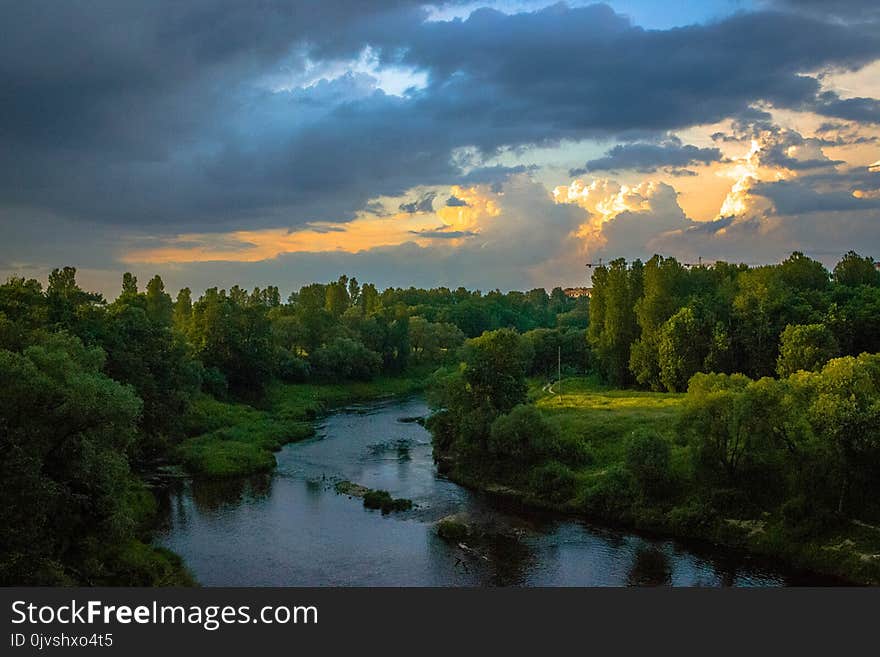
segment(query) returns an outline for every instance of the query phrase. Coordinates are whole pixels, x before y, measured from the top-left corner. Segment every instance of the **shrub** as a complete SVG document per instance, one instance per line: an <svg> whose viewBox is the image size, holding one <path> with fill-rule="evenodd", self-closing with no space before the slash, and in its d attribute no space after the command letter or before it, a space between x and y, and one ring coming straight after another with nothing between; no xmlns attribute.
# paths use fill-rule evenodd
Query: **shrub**
<svg viewBox="0 0 880 657"><path fill-rule="evenodd" d="M551 461L534 470L530 477L530 486L537 497L555 504L563 504L571 500L577 492L577 478L574 472L564 465L556 461Z"/></svg>
<svg viewBox="0 0 880 657"><path fill-rule="evenodd" d="M378 375L382 362L381 355L367 348L362 342L348 338L337 338L318 349L310 356L310 362L315 372L321 377L328 380L359 380L366 381L374 378Z"/></svg>
<svg viewBox="0 0 880 657"><path fill-rule="evenodd" d="M365 508L381 510L383 514L395 511L405 511L411 509L413 504L411 500L404 498L393 498L388 491L382 490L371 490L364 495L363 504Z"/></svg>
<svg viewBox="0 0 880 657"><path fill-rule="evenodd" d="M440 520L437 525L437 533L442 539L454 542L458 542L467 538L470 534L470 529L468 524L454 516L449 516Z"/></svg>
<svg viewBox="0 0 880 657"><path fill-rule="evenodd" d="M202 389L207 393L218 399L225 399L228 394L228 384L225 376L217 367L206 367L202 372Z"/></svg>
<svg viewBox="0 0 880 657"><path fill-rule="evenodd" d="M813 371L818 370L833 357L838 353L838 343L830 329L825 324L809 324L805 325L787 325L780 337L780 351L777 363L777 373L782 377L788 376L800 370Z"/></svg>
<svg viewBox="0 0 880 657"><path fill-rule="evenodd" d="M707 503L695 500L685 505L673 508L669 513L669 520L672 530L676 535L687 536L705 537L717 523L717 512Z"/></svg>
<svg viewBox="0 0 880 657"><path fill-rule="evenodd" d="M632 509L635 498L633 482L631 476L624 468L615 465L597 477L593 486L587 490L584 502L585 511L589 514L604 519L617 522L630 520Z"/></svg>
<svg viewBox="0 0 880 657"><path fill-rule="evenodd" d="M492 423L488 443L489 452L495 455L523 463L533 463L557 456L561 448L559 434L555 426L547 422L538 409L530 405L517 405L509 414L500 416Z"/></svg>
<svg viewBox="0 0 880 657"><path fill-rule="evenodd" d="M655 432L645 429L641 429L634 432L627 441L625 457L626 468L643 496L648 499L662 496L667 490L670 478L670 448L668 442Z"/></svg>
<svg viewBox="0 0 880 657"><path fill-rule="evenodd" d="M305 360L296 356L287 349L279 348L276 352L276 375L283 381L290 383L297 383L304 382L308 379L310 371L308 362Z"/></svg>

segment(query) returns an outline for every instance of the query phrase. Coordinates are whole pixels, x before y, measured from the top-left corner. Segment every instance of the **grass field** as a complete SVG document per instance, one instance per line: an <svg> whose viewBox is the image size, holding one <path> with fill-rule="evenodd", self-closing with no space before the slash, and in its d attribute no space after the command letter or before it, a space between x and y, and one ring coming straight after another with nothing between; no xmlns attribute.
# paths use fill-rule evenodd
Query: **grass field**
<svg viewBox="0 0 880 657"><path fill-rule="evenodd" d="M674 444L676 424L684 402L685 394L659 393L613 389L602 386L594 377L564 378L561 383L554 384L551 391L544 390L540 384L533 382L530 387L530 396L545 415L558 425L563 434L581 437L583 441L590 444L595 458L593 468L622 460L626 438L636 429L649 427Z"/></svg>
<svg viewBox="0 0 880 657"><path fill-rule="evenodd" d="M704 515L706 509L696 501L699 497L691 469L689 448L678 436L677 424L685 402L685 394L657 393L606 388L592 377L565 378L549 390L538 381L530 382L529 396L549 421L556 424L564 435L576 437L589 447L594 459L576 471L578 484L575 497L562 507L566 510L591 515L599 509L601 519L681 537L697 538L732 545L762 554L783 559L799 567L844 577L855 582L880 584L880 526L855 520L832 528L820 535L798 536L788 531L777 508L744 515ZM625 462L627 438L639 428L654 431L668 441L671 447L670 464L674 487L665 501L648 504L637 498L625 506L616 507L614 497L622 492L610 481Z"/></svg>

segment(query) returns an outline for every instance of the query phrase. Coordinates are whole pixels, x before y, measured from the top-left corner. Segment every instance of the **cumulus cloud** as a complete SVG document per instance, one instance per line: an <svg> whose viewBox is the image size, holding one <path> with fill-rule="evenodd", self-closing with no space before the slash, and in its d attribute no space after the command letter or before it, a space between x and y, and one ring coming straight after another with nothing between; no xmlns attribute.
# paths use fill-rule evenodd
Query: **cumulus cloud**
<svg viewBox="0 0 880 657"><path fill-rule="evenodd" d="M0 20L11 28L0 42L0 86L9 91L0 107L0 261L22 267L70 257L97 271L152 254L155 262L206 272L208 258L229 263L230 271L271 271L266 261L290 261L297 252L310 264L358 262L375 272L396 263L407 277L423 265L445 280L479 284L580 276L582 256L591 249L626 252L712 240L742 249L729 235L787 225L772 235L795 244L810 236L825 239L818 226L800 234L792 216L801 212L809 222L845 215L850 223L871 210L879 185L862 149L875 145L880 106L871 89L852 94L825 85L827 71L859 72L880 57L880 35L874 3L765 2L758 8L675 29L645 29L606 5L545 7L532 11L456 10L457 19L438 20L417 0L264 2L217 1L61 4L44 0L0 2ZM719 179L731 187L711 227L688 220L677 201ZM561 203L548 193L580 162L587 171L620 171L627 184L586 180ZM34 217L43 231L59 225L68 250L62 252L32 238ZM780 127L778 113L810 118L815 128ZM711 142L694 132L717 129L733 118L735 125ZM200 264L176 259L201 249ZM448 198L434 209L435 189Z"/></svg>

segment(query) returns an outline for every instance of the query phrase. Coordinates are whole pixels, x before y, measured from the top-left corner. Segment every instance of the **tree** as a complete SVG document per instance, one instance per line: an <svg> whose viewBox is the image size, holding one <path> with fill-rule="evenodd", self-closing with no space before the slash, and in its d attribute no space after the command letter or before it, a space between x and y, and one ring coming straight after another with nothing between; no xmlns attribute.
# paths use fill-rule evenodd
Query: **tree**
<svg viewBox="0 0 880 657"><path fill-rule="evenodd" d="M121 294L124 296L128 296L132 297L138 294L137 277L129 272L123 274L122 290Z"/></svg>
<svg viewBox="0 0 880 657"><path fill-rule="evenodd" d="M561 450L559 432L555 426L547 422L535 406L523 404L515 407L507 414L498 416L492 424L488 441L488 451L494 457L508 460L522 464L530 464L540 462L558 456Z"/></svg>
<svg viewBox="0 0 880 657"><path fill-rule="evenodd" d="M627 441L625 459L626 467L644 497L649 499L661 496L666 492L670 479L670 447L668 442L655 432L647 429L634 431Z"/></svg>
<svg viewBox="0 0 880 657"><path fill-rule="evenodd" d="M231 390L238 394L253 396L259 395L274 369L274 354L270 322L263 306L248 304L248 295L235 286L228 294L211 287L193 306L190 335L196 354L208 368L215 367L224 374Z"/></svg>
<svg viewBox="0 0 880 657"><path fill-rule="evenodd" d="M789 324L781 334L780 345L780 352L777 362L777 372L782 378L801 370L814 371L822 368L824 364L838 353L838 344L832 332L823 324L793 325Z"/></svg>
<svg viewBox="0 0 880 657"><path fill-rule="evenodd" d="M86 583L105 575L106 554L101 552L132 534L132 522L125 504L129 478L125 453L134 438L141 403L130 387L117 383L101 373L104 356L100 348L87 348L77 339L63 334L43 335L20 354L0 349L0 483L3 501L0 514L4 529L0 536L0 581L3 585Z"/></svg>
<svg viewBox="0 0 880 657"><path fill-rule="evenodd" d="M190 288L184 287L178 293L173 310L173 325L176 330L185 336L190 328L192 316L192 300Z"/></svg>
<svg viewBox="0 0 880 657"><path fill-rule="evenodd" d="M173 303L170 295L166 293L164 283L159 275L156 275L148 282L145 296L146 302L146 312L151 321L163 325L170 326L172 322L173 307Z"/></svg>
<svg viewBox="0 0 880 657"><path fill-rule="evenodd" d="M661 390L664 384L661 378L660 353L661 330L664 324L681 306L684 289L687 282L687 270L673 258L664 258L655 254L644 266L643 295L635 303L635 311L640 331L640 337L633 343L630 355L629 366L638 383L649 386L654 390Z"/></svg>
<svg viewBox="0 0 880 657"><path fill-rule="evenodd" d="M370 350L360 342L349 338L340 337L331 341L314 352L310 357L311 368L317 375L328 380L370 380L378 374L381 366L381 358L379 354Z"/></svg>
<svg viewBox="0 0 880 657"><path fill-rule="evenodd" d="M759 496L783 480L778 471L781 452L794 450L804 439L803 411L794 404L787 383L767 378L755 382L743 375L697 374L690 381L681 426L692 443L696 474L704 480L716 485L739 487L752 496Z"/></svg>
<svg viewBox="0 0 880 657"><path fill-rule="evenodd" d="M531 356L528 346L516 332L508 328L485 333L481 337L469 340L461 352L463 361L458 369L439 371L430 388L429 402L438 410L431 417L428 425L434 435L435 451L441 456L453 451L468 461L468 455L485 453L492 425L495 420L526 400L526 372Z"/></svg>
<svg viewBox="0 0 880 657"><path fill-rule="evenodd" d="M594 352L602 375L610 382L616 385L624 385L631 380L629 367L631 345L639 336L639 328L634 308L643 291L643 265L636 260L630 269L622 258L613 261L606 267L598 267L593 274L593 294L591 298L591 318L588 333L588 339Z"/></svg>
<svg viewBox="0 0 880 657"><path fill-rule="evenodd" d="M842 514L856 502L863 507L871 503L869 499L880 482L880 355L865 355L832 359L819 373L800 372L795 378L796 383L813 394L807 415L817 434L830 449L836 460L838 496L837 513Z"/></svg>
<svg viewBox="0 0 880 657"><path fill-rule="evenodd" d="M525 401L527 388L525 377L532 355L528 345L515 330L501 329L485 333L480 337L468 341L464 348L464 379L468 385L473 396L490 407L499 414L508 412L515 406Z"/></svg>
<svg viewBox="0 0 880 657"><path fill-rule="evenodd" d="M792 299L775 267L760 267L740 273L737 280L739 289L733 301L733 318L735 349L738 355L733 367L750 375L759 377L774 374L778 350L778 338L785 325L791 322Z"/></svg>
<svg viewBox="0 0 880 657"><path fill-rule="evenodd" d="M839 285L850 287L865 285L876 287L880 285L880 270L875 265L873 258L860 256L853 251L848 251L833 269L833 280Z"/></svg>
<svg viewBox="0 0 880 657"><path fill-rule="evenodd" d="M421 317L417 316L409 319L409 340L414 362L421 363L439 363L449 359L454 355L455 351L464 341L464 333L453 324L437 322L430 322Z"/></svg>
<svg viewBox="0 0 880 657"><path fill-rule="evenodd" d="M660 373L660 379L666 389L672 392L684 391L690 378L703 368L704 362L710 351L712 339L711 328L700 318L692 307L687 306L680 309L665 322L659 331L658 350Z"/></svg>
<svg viewBox="0 0 880 657"><path fill-rule="evenodd" d="M813 290L822 291L828 288L830 280L829 274L825 267L819 262L810 258L799 252L793 252L789 257L779 265L779 272L783 283L793 290L806 291Z"/></svg>

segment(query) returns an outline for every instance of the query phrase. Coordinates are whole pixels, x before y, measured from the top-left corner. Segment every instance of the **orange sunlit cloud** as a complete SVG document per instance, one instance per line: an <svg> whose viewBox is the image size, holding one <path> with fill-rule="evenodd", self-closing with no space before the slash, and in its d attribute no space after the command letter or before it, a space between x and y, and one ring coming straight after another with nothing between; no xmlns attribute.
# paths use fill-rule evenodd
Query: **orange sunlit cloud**
<svg viewBox="0 0 880 657"><path fill-rule="evenodd" d="M500 215L500 211L490 192L476 187L468 188L453 186L449 192L464 204L456 206L444 206L434 212L405 213L400 212L385 216L362 213L353 221L344 223L324 222L313 222L302 228L293 230L281 228L233 231L225 233L191 233L178 235L164 240L164 245L154 248L134 249L124 254L120 260L127 263L181 263L219 261L242 262L255 262L270 259L286 253L305 252L319 253L337 251L355 253L379 247L399 245L410 241L423 246L441 241L451 246L459 244L470 234L478 233L484 220ZM466 236L445 239L443 233L461 234Z"/></svg>

